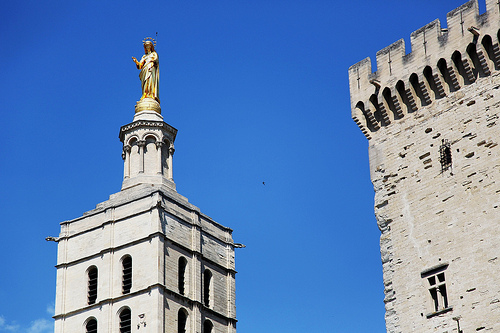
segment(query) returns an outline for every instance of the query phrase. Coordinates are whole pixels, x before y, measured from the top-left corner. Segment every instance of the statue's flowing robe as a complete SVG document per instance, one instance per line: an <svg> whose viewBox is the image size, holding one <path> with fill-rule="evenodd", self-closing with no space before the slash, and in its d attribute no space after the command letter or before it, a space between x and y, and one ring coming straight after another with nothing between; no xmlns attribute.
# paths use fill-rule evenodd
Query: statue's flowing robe
<svg viewBox="0 0 500 333"><path fill-rule="evenodd" d="M140 61L143 65L139 74L142 86L142 90L143 98L152 98L160 102L159 95L159 65L158 56L156 52L151 52L151 53L143 55Z"/></svg>

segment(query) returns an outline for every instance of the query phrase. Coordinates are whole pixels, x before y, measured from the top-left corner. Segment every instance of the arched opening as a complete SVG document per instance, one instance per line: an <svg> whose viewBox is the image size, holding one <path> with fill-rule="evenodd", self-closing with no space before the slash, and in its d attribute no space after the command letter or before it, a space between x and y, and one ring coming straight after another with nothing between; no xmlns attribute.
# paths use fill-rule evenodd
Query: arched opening
<svg viewBox="0 0 500 333"><path fill-rule="evenodd" d="M88 294L87 292L88 300L88 304L91 305L95 303L97 298L98 280L98 271L97 267L93 266L89 268L87 273L88 277Z"/></svg>
<svg viewBox="0 0 500 333"><path fill-rule="evenodd" d="M381 126L386 126L390 124L390 120L388 116L387 111L383 106L384 105L381 106L378 100L378 96L374 94L372 94L369 99L370 103L370 109L374 110L373 114L376 121L380 123Z"/></svg>
<svg viewBox="0 0 500 333"><path fill-rule="evenodd" d="M444 89L438 75L434 75L431 67L427 65L424 69L423 74L427 82L427 83L434 95L434 98L437 99L441 98L445 96L444 91Z"/></svg>
<svg viewBox="0 0 500 333"><path fill-rule="evenodd" d="M491 36L487 35L486 34L483 38L481 43L487 55L489 61L488 62L493 69L498 70L499 66L497 65L497 61L496 54L500 54L500 50L498 48L498 44L493 46L493 42ZM496 50L497 52L494 51Z"/></svg>
<svg viewBox="0 0 500 333"><path fill-rule="evenodd" d="M139 147L137 138L133 137L129 142L130 149L129 168L129 176L133 176L138 174L140 170L140 162Z"/></svg>
<svg viewBox="0 0 500 333"><path fill-rule="evenodd" d="M187 261L184 257L180 257L178 263L178 286L179 292L181 295L185 295L185 285L186 275Z"/></svg>
<svg viewBox="0 0 500 333"><path fill-rule="evenodd" d="M145 138L144 155L144 173L150 175L155 175L158 171L158 161L157 163L158 156L156 144L156 138L150 135Z"/></svg>
<svg viewBox="0 0 500 333"><path fill-rule="evenodd" d="M461 53L459 51L455 51L452 55L452 60L455 67L459 75L459 81L460 85L468 85L472 83L471 78L472 73L470 68L468 68L464 67L464 63L462 59Z"/></svg>
<svg viewBox="0 0 500 333"><path fill-rule="evenodd" d="M187 320L188 314L186 310L181 308L178 313L178 333L186 333L187 329L186 331Z"/></svg>
<svg viewBox="0 0 500 333"><path fill-rule="evenodd" d="M169 170L169 166L171 162L170 160L169 162L169 158L171 158L169 150L170 146L170 142L167 139L163 140L163 145L161 153L162 165L162 173L165 177L170 178L171 178Z"/></svg>
<svg viewBox="0 0 500 333"><path fill-rule="evenodd" d="M211 321L207 319L207 320L204 321L203 328L203 333L212 333L213 325Z"/></svg>
<svg viewBox="0 0 500 333"><path fill-rule="evenodd" d="M399 80L396 85L396 90L398 94L400 99L402 102L406 112L409 113L416 111L416 104L411 94L411 90L410 89L406 89L403 81Z"/></svg>
<svg viewBox="0 0 500 333"><path fill-rule="evenodd" d="M447 63L445 59L441 58L438 62L437 65L438 69L446 84L446 90L449 92L453 92L459 89L460 89L460 87L457 79L452 67L448 67Z"/></svg>
<svg viewBox="0 0 500 333"><path fill-rule="evenodd" d="M208 307L211 305L211 287L212 273L207 269L206 268L203 274L203 297L204 305Z"/></svg>
<svg viewBox="0 0 500 333"><path fill-rule="evenodd" d="M132 286L132 260L131 256L128 255L123 258L122 263L122 290L123 294L127 294L131 292L130 291Z"/></svg>
<svg viewBox="0 0 500 333"><path fill-rule="evenodd" d="M97 321L93 318L89 320L85 326L86 333L97 333Z"/></svg>
<svg viewBox="0 0 500 333"><path fill-rule="evenodd" d="M125 308L120 312L119 317L119 323L120 333L131 333L131 312L129 308Z"/></svg>
<svg viewBox="0 0 500 333"><path fill-rule="evenodd" d="M358 121L359 122L358 126L363 130L362 126L365 125L372 133L380 128L376 122L376 121L372 113L368 112L370 111L365 109L364 103L360 101L356 105L356 109L360 115L362 115L363 118L365 122L364 125L359 118Z"/></svg>
<svg viewBox="0 0 500 333"><path fill-rule="evenodd" d="M430 103L424 94L424 92L418 78L418 74L413 73L410 77L409 81L415 96L419 99L421 107L422 106L423 107L429 104Z"/></svg>
<svg viewBox="0 0 500 333"><path fill-rule="evenodd" d="M399 119L403 117L403 115L400 109L401 109L399 102L396 97L397 96L392 96L391 91L387 86L382 92L383 99L388 108L391 112L392 114L392 118L395 120Z"/></svg>
<svg viewBox="0 0 500 333"><path fill-rule="evenodd" d="M467 53L472 62L472 69L471 67L473 77L475 82L478 76L483 77L489 75L490 73L489 69L487 65L486 60L481 50L477 50L476 44L470 43L467 48Z"/></svg>

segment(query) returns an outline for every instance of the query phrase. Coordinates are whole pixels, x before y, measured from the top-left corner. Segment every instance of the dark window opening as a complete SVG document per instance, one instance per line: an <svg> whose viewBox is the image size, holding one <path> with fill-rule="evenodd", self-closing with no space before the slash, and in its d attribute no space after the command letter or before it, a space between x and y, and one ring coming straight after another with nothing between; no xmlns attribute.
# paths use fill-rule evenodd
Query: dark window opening
<svg viewBox="0 0 500 333"><path fill-rule="evenodd" d="M212 333L213 324L209 321L211 320L205 320L204 322L203 329L203 333Z"/></svg>
<svg viewBox="0 0 500 333"><path fill-rule="evenodd" d="M86 325L86 333L97 333L97 321L95 319L90 319Z"/></svg>
<svg viewBox="0 0 500 333"><path fill-rule="evenodd" d="M204 272L204 305L208 307L209 305L210 307L210 286L211 282L212 274L207 268Z"/></svg>
<svg viewBox="0 0 500 333"><path fill-rule="evenodd" d="M179 259L178 266L178 285L179 293L182 295L186 294L185 293L185 275L186 271L187 261L184 257L180 257Z"/></svg>
<svg viewBox="0 0 500 333"><path fill-rule="evenodd" d="M184 309L180 309L178 313L178 333L184 333L186 332L187 314Z"/></svg>
<svg viewBox="0 0 500 333"><path fill-rule="evenodd" d="M123 310L122 310L119 316L120 322L120 333L130 333L131 331L131 313L130 309L125 309Z"/></svg>
<svg viewBox="0 0 500 333"><path fill-rule="evenodd" d="M95 303L97 298L97 293L98 275L98 271L96 267L94 267L88 270L88 304L90 305Z"/></svg>
<svg viewBox="0 0 500 333"><path fill-rule="evenodd" d="M441 171L442 173L449 169L451 169L452 165L452 160L451 147L450 143L446 140L443 139L440 148L439 147L440 155Z"/></svg>
<svg viewBox="0 0 500 333"><path fill-rule="evenodd" d="M122 286L122 290L123 294L129 294L132 286L132 259L129 255L123 259L122 263L123 267Z"/></svg>

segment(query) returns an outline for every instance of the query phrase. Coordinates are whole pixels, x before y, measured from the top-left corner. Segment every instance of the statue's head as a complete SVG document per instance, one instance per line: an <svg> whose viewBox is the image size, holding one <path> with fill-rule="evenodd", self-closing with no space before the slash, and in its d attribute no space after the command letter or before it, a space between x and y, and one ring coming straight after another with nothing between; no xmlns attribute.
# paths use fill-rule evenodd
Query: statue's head
<svg viewBox="0 0 500 333"><path fill-rule="evenodd" d="M150 51L151 53L152 51L153 53L156 42L155 40L149 37L148 37L143 40L143 45L146 52Z"/></svg>

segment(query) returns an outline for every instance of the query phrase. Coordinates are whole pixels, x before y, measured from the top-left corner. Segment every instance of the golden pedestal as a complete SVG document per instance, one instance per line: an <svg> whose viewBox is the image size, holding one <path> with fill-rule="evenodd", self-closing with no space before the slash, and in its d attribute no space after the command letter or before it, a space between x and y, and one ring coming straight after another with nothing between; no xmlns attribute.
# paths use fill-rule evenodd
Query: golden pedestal
<svg viewBox="0 0 500 333"><path fill-rule="evenodd" d="M144 98L136 103L135 109L135 113L138 113L144 111L154 111L158 113L159 114L161 114L161 109L160 105L155 99L149 98Z"/></svg>

